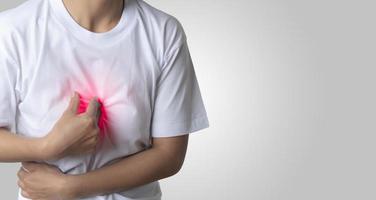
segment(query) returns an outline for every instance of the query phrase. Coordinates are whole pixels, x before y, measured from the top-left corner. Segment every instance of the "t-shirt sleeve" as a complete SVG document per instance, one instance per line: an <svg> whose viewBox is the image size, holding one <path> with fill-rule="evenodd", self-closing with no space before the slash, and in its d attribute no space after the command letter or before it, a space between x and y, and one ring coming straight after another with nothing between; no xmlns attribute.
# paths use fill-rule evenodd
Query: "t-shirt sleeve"
<svg viewBox="0 0 376 200"><path fill-rule="evenodd" d="M0 128L6 128L14 133L16 130L16 125L15 121L16 117L17 99L16 84L19 76L18 65L11 59L9 55L7 55L6 45L0 41Z"/></svg>
<svg viewBox="0 0 376 200"><path fill-rule="evenodd" d="M154 106L151 128L152 137L170 137L183 135L198 131L205 128L209 127L209 123L206 111L201 94L193 65L184 31L178 22L178 29L175 33L174 40L168 48L169 50L165 55L165 60L161 70L161 74L157 82L156 96Z"/></svg>

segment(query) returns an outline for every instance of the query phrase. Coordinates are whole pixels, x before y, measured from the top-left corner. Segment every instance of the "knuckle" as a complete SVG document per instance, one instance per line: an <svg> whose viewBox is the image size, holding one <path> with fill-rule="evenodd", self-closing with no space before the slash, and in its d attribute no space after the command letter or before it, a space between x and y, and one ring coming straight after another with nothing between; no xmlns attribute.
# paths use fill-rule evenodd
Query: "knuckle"
<svg viewBox="0 0 376 200"><path fill-rule="evenodd" d="M95 137L97 133L96 129L95 131L94 129L92 132L91 130L90 137L90 138Z"/></svg>
<svg viewBox="0 0 376 200"><path fill-rule="evenodd" d="M20 188L23 188L23 184L20 179L19 181L18 179L17 184Z"/></svg>
<svg viewBox="0 0 376 200"><path fill-rule="evenodd" d="M95 121L96 120L91 117L89 117L88 120L88 124L87 125L92 128L95 128L96 124Z"/></svg>
<svg viewBox="0 0 376 200"><path fill-rule="evenodd" d="M22 190L21 192L22 196L24 196L26 198L31 198L31 196L26 192L28 191Z"/></svg>
<svg viewBox="0 0 376 200"><path fill-rule="evenodd" d="M96 143L97 141L97 137L95 136L96 137L92 137L90 140L91 143Z"/></svg>
<svg viewBox="0 0 376 200"><path fill-rule="evenodd" d="M83 116L85 117L82 117L82 122L85 127L89 127L91 122L91 118L87 116Z"/></svg>
<svg viewBox="0 0 376 200"><path fill-rule="evenodd" d="M90 118L89 117L85 117L83 118L84 120L84 124L87 126L89 126L90 122Z"/></svg>
<svg viewBox="0 0 376 200"><path fill-rule="evenodd" d="M20 169L17 173L18 178L21 179L23 178L22 174L22 170Z"/></svg>

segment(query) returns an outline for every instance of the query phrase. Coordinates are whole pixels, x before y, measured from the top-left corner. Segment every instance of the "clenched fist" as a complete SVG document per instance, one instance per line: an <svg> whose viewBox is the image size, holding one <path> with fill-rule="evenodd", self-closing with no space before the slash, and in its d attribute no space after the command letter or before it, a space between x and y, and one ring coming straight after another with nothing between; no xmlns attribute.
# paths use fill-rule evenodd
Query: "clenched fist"
<svg viewBox="0 0 376 200"><path fill-rule="evenodd" d="M97 144L100 131L97 123L100 113L100 105L97 98L93 98L90 102L85 113L78 114L79 103L80 101L79 96L76 92L71 99L68 108L54 126L50 133L43 138L44 142L43 147L44 151L43 156L46 159L58 159L70 155L77 155L88 154L94 152Z"/></svg>

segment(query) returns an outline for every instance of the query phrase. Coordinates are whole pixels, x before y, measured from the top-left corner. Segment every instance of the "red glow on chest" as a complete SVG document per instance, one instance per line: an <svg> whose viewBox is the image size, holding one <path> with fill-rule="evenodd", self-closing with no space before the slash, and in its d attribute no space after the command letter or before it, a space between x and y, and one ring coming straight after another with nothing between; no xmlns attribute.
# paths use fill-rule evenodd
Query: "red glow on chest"
<svg viewBox="0 0 376 200"><path fill-rule="evenodd" d="M109 135L108 123L108 119L107 112L102 99L98 98L98 101L100 105L100 116L98 120L98 126L100 130L100 138L102 139L107 135ZM78 114L85 113L88 106L91 99L87 98L85 98L80 95L80 102L78 110Z"/></svg>

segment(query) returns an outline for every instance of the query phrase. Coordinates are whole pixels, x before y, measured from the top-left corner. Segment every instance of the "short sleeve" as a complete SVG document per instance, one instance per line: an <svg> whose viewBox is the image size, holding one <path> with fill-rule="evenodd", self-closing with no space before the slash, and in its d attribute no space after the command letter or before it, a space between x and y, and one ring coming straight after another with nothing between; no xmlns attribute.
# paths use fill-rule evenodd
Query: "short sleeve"
<svg viewBox="0 0 376 200"><path fill-rule="evenodd" d="M17 105L17 98L16 85L18 78L19 73L18 66L8 54L8 45L5 44L3 38L0 38L0 127L5 128L13 132L17 131L16 130L16 122L15 124Z"/></svg>
<svg viewBox="0 0 376 200"><path fill-rule="evenodd" d="M179 43L174 45L166 56L157 85L155 101L151 127L152 137L170 137L188 134L209 127L209 124L207 114L201 94L186 39L183 36Z"/></svg>

